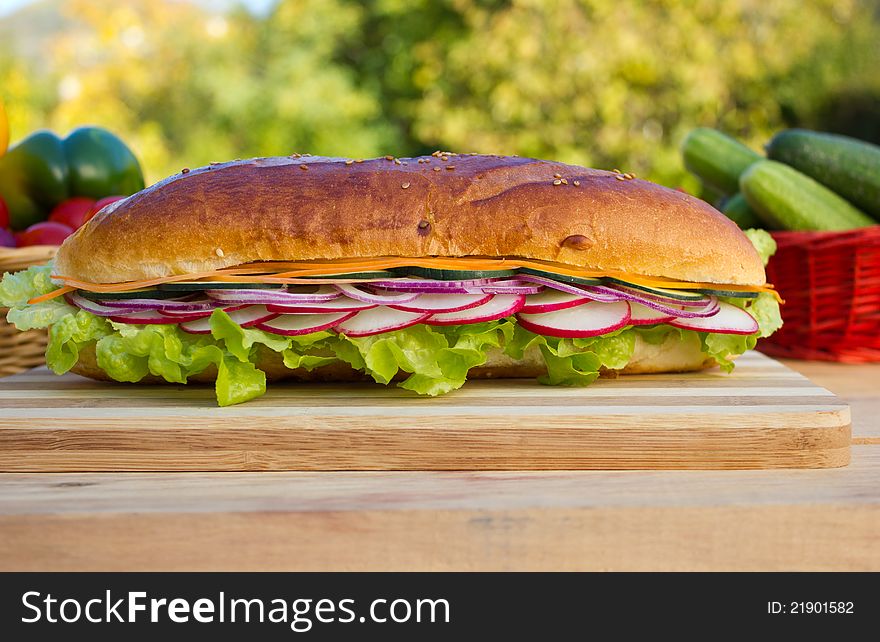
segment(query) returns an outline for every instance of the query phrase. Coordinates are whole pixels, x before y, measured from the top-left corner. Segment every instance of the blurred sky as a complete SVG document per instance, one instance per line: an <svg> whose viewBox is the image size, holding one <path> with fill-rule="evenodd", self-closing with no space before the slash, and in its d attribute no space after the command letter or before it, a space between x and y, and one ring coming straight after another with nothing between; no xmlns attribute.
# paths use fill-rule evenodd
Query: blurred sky
<svg viewBox="0 0 880 642"><path fill-rule="evenodd" d="M266 13L277 0L189 0L192 2L203 6L206 8L212 8L224 10L231 6L238 4L246 6L249 10L258 15ZM37 0L0 0L0 16L11 13L20 8L28 4L32 4Z"/></svg>

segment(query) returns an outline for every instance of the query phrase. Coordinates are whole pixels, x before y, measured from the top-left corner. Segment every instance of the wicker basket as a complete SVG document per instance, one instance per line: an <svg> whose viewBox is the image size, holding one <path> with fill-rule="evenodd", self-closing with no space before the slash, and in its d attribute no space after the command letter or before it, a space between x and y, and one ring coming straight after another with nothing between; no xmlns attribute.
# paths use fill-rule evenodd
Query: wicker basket
<svg viewBox="0 0 880 642"><path fill-rule="evenodd" d="M772 355L792 358L850 362L880 362L880 225L846 232L773 232L779 248L767 267L768 280L774 284L787 303L782 308L784 326L780 331L759 343L759 350Z"/></svg>
<svg viewBox="0 0 880 642"><path fill-rule="evenodd" d="M11 375L44 364L47 335L46 330L19 331L5 321L7 308L0 308L0 377ZM10 249L0 248L0 277L4 273L25 269L33 265L41 264L52 258L57 250L57 246L32 246L30 247Z"/></svg>

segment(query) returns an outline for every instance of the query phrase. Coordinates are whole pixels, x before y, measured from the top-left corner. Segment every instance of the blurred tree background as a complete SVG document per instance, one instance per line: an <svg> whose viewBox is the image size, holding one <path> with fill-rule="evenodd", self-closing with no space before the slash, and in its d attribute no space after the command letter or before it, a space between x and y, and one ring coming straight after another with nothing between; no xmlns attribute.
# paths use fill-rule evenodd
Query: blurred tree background
<svg viewBox="0 0 880 642"><path fill-rule="evenodd" d="M606 168L618 167L667 184L695 188L683 169L677 149L682 138L693 126L718 126L759 148L779 127L804 126L880 141L880 0L649 0L622 2L598 0L279 0L256 12L252 2L193 0L40 0L0 16L0 95L7 102L14 139L42 126L64 132L80 124L99 124L120 133L141 157L149 182L185 167L236 157L304 152L345 156L408 155L440 149L529 155Z"/></svg>

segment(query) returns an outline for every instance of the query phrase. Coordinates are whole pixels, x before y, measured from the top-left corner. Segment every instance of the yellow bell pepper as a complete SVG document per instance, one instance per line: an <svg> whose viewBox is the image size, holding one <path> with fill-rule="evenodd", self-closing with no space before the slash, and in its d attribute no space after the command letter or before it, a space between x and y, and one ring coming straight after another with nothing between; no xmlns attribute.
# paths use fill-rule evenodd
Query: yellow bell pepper
<svg viewBox="0 0 880 642"><path fill-rule="evenodd" d="M6 113L2 98L0 98L0 156L4 155L7 149L9 140L9 133L8 122Z"/></svg>

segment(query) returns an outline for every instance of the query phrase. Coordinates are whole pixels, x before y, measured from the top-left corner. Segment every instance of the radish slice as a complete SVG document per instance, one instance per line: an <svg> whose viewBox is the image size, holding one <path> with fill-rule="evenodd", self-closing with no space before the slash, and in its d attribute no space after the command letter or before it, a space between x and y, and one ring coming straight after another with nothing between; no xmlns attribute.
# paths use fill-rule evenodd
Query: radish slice
<svg viewBox="0 0 880 642"><path fill-rule="evenodd" d="M435 314L425 322L431 325L454 325L483 322L500 319L514 314L521 309L525 301L525 295L495 295L491 300L481 305L461 311Z"/></svg>
<svg viewBox="0 0 880 642"><path fill-rule="evenodd" d="M423 294L418 299L411 303L390 305L394 309L415 312L455 312L470 309L483 304L492 299L492 294Z"/></svg>
<svg viewBox="0 0 880 642"><path fill-rule="evenodd" d="M306 303L293 305L267 305L268 310L274 312L284 314L320 313L347 312L369 309L376 306L376 304L360 301L344 296L338 298L327 302L311 304Z"/></svg>
<svg viewBox="0 0 880 642"><path fill-rule="evenodd" d="M636 302L629 302L631 315L629 325L646 325L662 323L667 323L676 317L646 306Z"/></svg>
<svg viewBox="0 0 880 642"><path fill-rule="evenodd" d="M340 292L353 299L364 302L385 305L410 303L421 295L418 293L411 293L391 294L381 291L374 293L366 291L353 285L340 283L333 286Z"/></svg>
<svg viewBox="0 0 880 642"><path fill-rule="evenodd" d="M254 305L239 310L235 310L227 313L231 320L240 326L245 328L274 319L278 315L270 311L263 305Z"/></svg>
<svg viewBox="0 0 880 642"><path fill-rule="evenodd" d="M725 302L720 302L718 312L710 318L675 318L668 323L675 327L705 332L711 332L729 334L741 334L745 335L752 334L758 331L758 323L746 310Z"/></svg>
<svg viewBox="0 0 880 642"><path fill-rule="evenodd" d="M256 324L256 328L275 334L286 336L295 336L308 334L328 329L353 316L358 312L342 312L334 314L283 314L269 321Z"/></svg>
<svg viewBox="0 0 880 642"><path fill-rule="evenodd" d="M611 303L601 303L595 302L571 308L539 314L518 314L517 319L524 328L538 334L557 337L572 338L597 336L611 332L627 325L630 319L630 308L626 301Z"/></svg>
<svg viewBox="0 0 880 642"><path fill-rule="evenodd" d="M525 304L520 312L527 313L535 313L550 312L558 310L565 309L588 303L591 300L585 296L553 289L547 288L543 292L526 297Z"/></svg>
<svg viewBox="0 0 880 642"><path fill-rule="evenodd" d="M279 315L270 311L264 305L254 305L241 308L228 308L223 310L229 315L230 319L242 327L251 327L271 320ZM181 329L194 334L208 334L211 332L210 323L210 316L180 323ZM169 318L170 322L177 322L177 318Z"/></svg>
<svg viewBox="0 0 880 642"><path fill-rule="evenodd" d="M204 317L196 320L180 323L179 327L186 332L193 334L211 334L210 317Z"/></svg>
<svg viewBox="0 0 880 642"><path fill-rule="evenodd" d="M392 309L387 307L379 307L359 312L335 326L336 331L351 337L363 337L404 328L417 324L430 317L431 313L413 312Z"/></svg>
<svg viewBox="0 0 880 642"><path fill-rule="evenodd" d="M179 323L186 322L202 318L208 317L213 313L213 309L201 312L180 312L178 311L172 312L160 310L157 312L161 315L171 318L172 322Z"/></svg>
<svg viewBox="0 0 880 642"><path fill-rule="evenodd" d="M156 324L173 324L178 322L176 319L160 314L156 311L150 310L118 315L109 317L110 321L122 323L143 325Z"/></svg>

